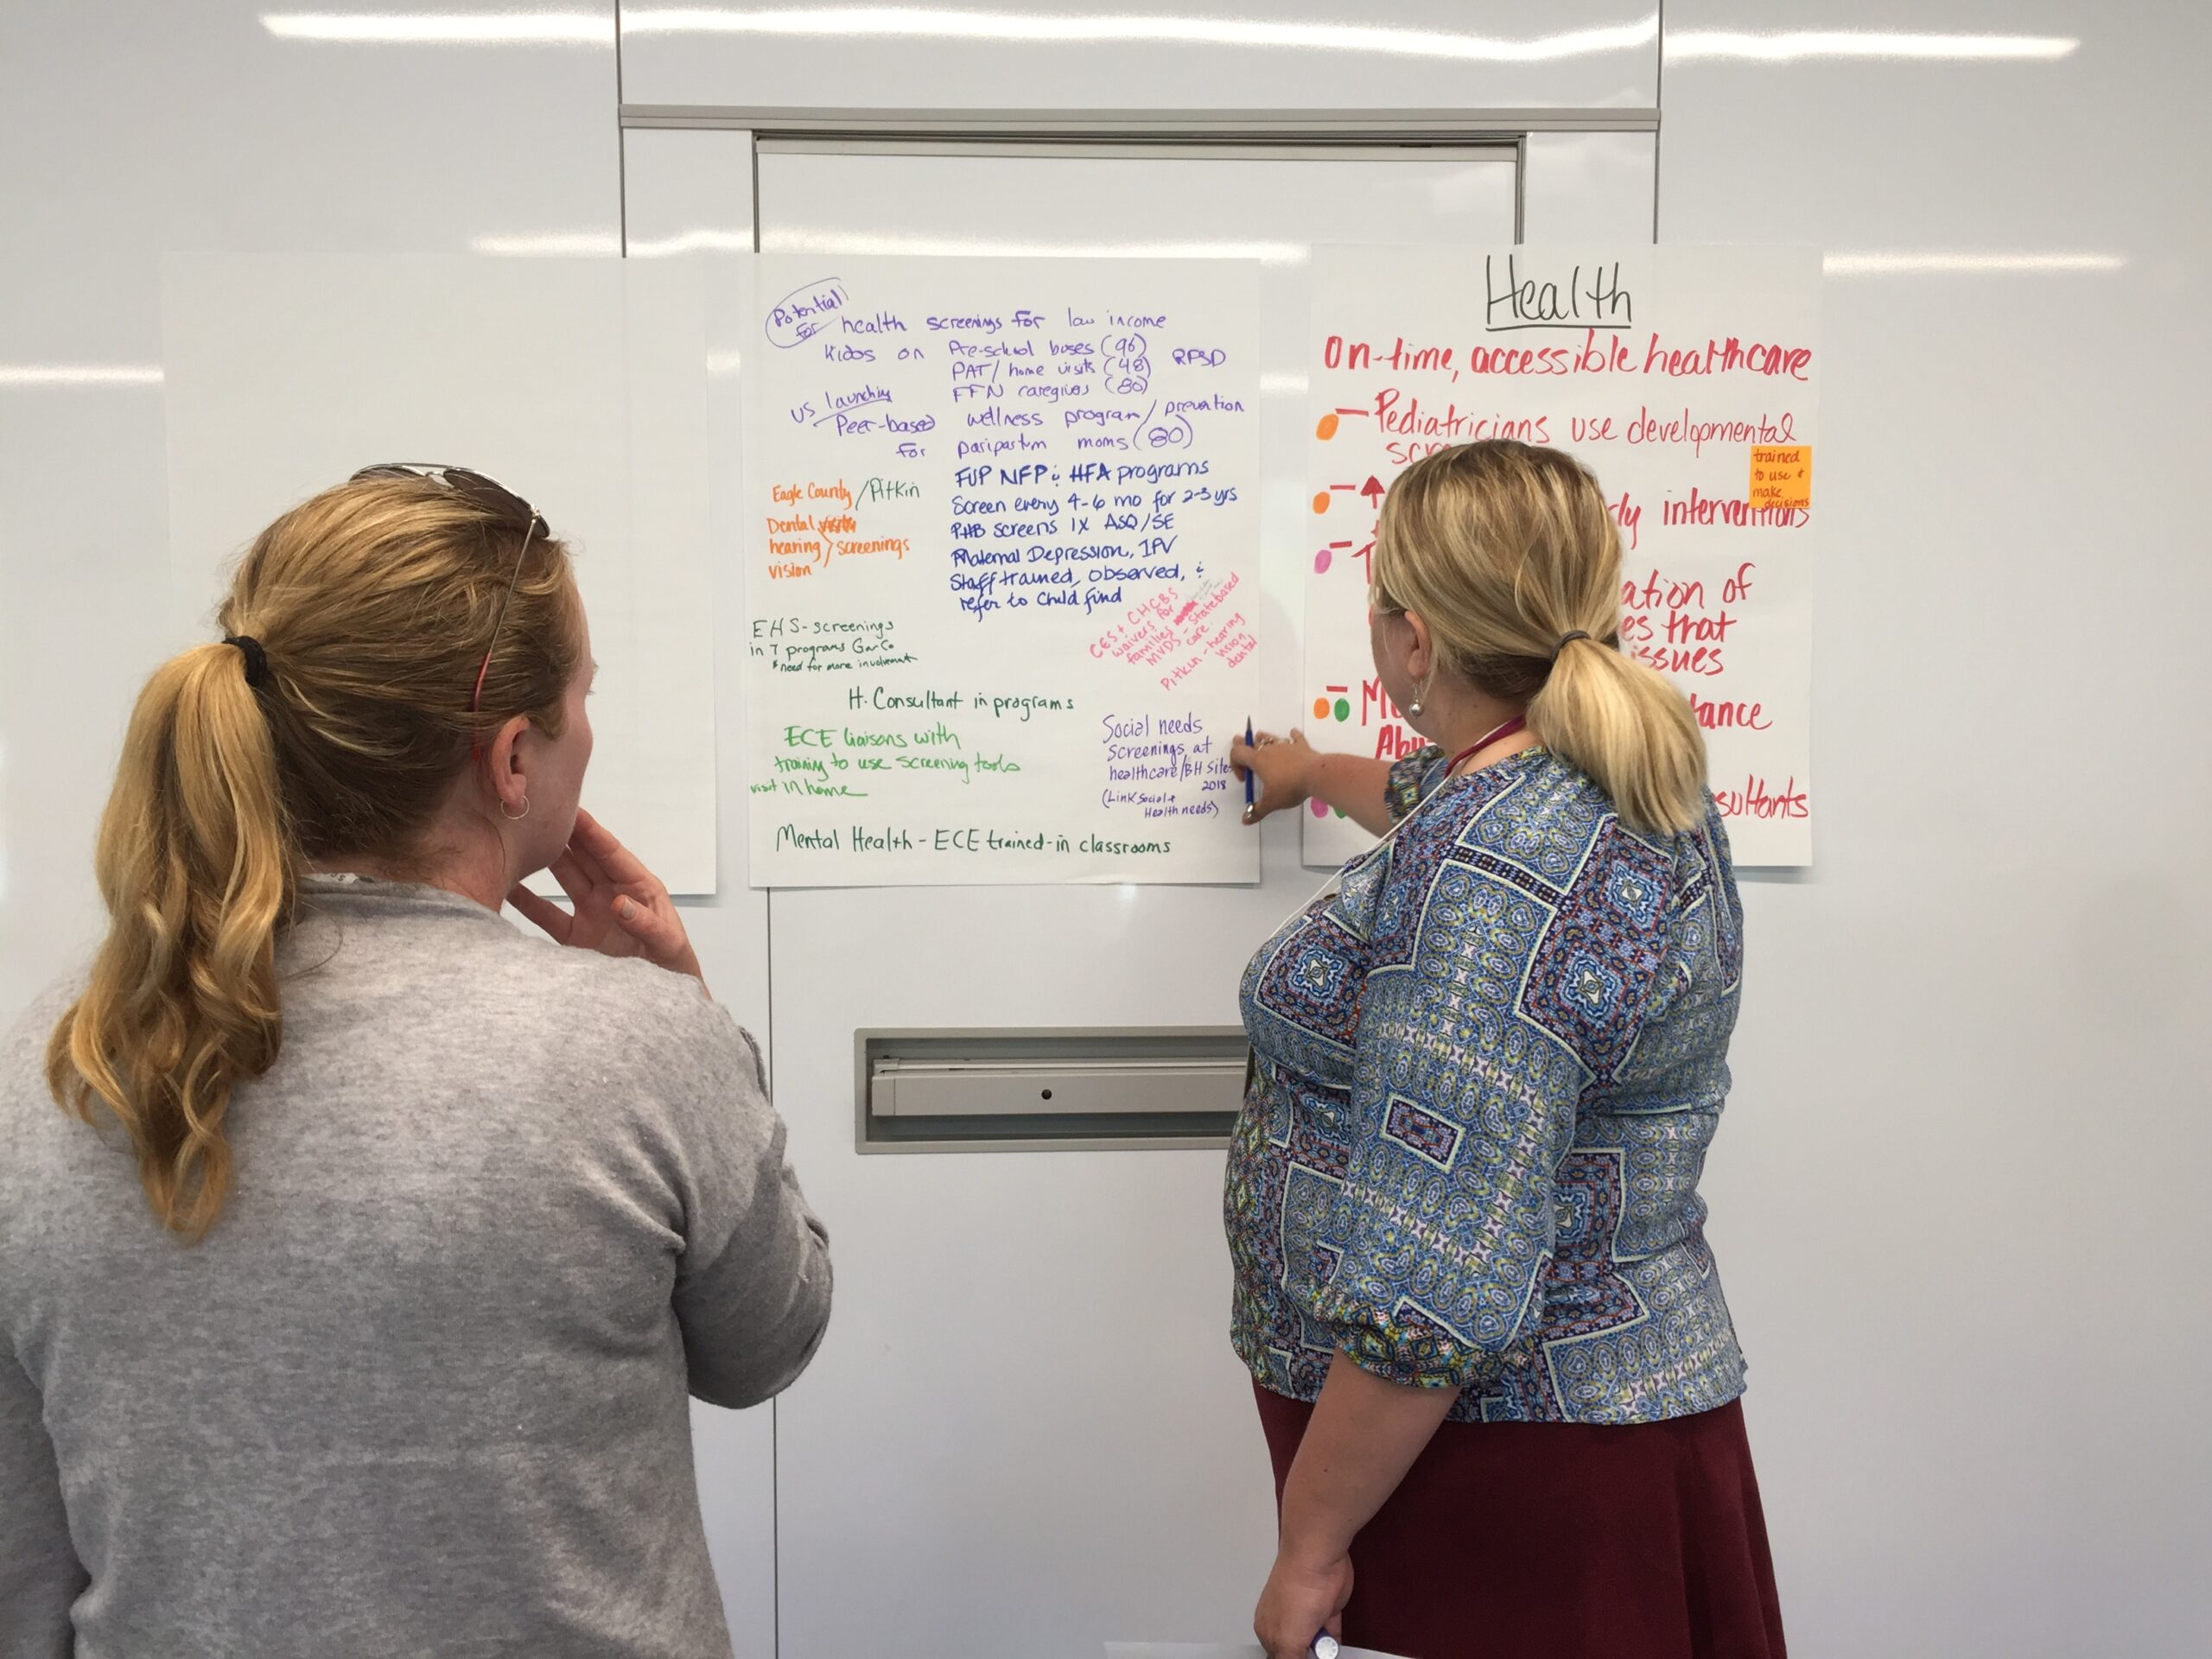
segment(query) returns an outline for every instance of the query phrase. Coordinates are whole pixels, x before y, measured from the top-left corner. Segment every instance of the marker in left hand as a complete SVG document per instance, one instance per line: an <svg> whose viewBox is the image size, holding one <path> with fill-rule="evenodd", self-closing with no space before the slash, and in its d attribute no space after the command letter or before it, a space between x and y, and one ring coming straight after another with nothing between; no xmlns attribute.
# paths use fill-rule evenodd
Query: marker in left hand
<svg viewBox="0 0 2212 1659"><path fill-rule="evenodd" d="M1249 766L1245 769L1244 785L1244 795L1248 817L1255 803L1255 774ZM1244 732L1244 743L1249 750L1254 744L1254 729L1249 715Z"/></svg>

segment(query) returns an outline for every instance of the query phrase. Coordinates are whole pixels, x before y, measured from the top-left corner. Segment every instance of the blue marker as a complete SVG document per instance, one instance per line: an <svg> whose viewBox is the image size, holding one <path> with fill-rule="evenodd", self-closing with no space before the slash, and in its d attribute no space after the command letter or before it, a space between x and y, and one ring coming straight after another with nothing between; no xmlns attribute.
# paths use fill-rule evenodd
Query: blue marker
<svg viewBox="0 0 2212 1659"><path fill-rule="evenodd" d="M1315 1659L1338 1659L1339 1645L1336 1639L1325 1631L1315 1637L1312 1650Z"/></svg>
<svg viewBox="0 0 2212 1659"><path fill-rule="evenodd" d="M1253 772L1248 763L1244 782L1245 802L1248 814L1255 804L1255 785ZM1248 715L1244 734L1244 741L1249 750L1254 745L1254 733L1250 719Z"/></svg>

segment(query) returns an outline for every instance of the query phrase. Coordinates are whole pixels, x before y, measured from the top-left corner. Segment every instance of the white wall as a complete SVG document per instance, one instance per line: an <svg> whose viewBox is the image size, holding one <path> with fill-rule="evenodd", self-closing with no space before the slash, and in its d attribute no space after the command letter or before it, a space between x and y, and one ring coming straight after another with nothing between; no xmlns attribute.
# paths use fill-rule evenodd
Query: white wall
<svg viewBox="0 0 2212 1659"><path fill-rule="evenodd" d="M29 385L4 372L33 365L156 368L160 361L158 256L168 251L466 251L480 238L556 228L614 250L620 195L611 0L563 0L565 10L606 19L606 43L462 50L311 44L272 35L252 0L10 0L0 14L0 1011L11 1014L95 938L99 917L90 865L91 836L132 697L157 658L181 645L168 622L166 476L159 384Z"/></svg>
<svg viewBox="0 0 2212 1659"><path fill-rule="evenodd" d="M912 6L895 27L860 22L846 7L668 7L632 3L623 7L624 101L633 106L735 105L783 111L1027 111L1027 127L1071 110L1206 112L1637 107L1654 103L1657 29L1651 0L1548 0L1541 5L1503 0L1184 0L1124 6L1096 0L1029 0L1026 3Z"/></svg>
<svg viewBox="0 0 2212 1659"><path fill-rule="evenodd" d="M2209 1104L2212 750L2202 685L2212 583L2194 490L2207 435L2208 122L2196 89L2211 41L2198 5L1669 0L1658 217L1664 240L1801 240L1843 254L2094 252L2124 258L2116 270L1834 272L1826 302L1815 700L1821 817L1808 876L1747 883L1750 950L1733 1101L1708 1179L1714 1241L1753 1370L1747 1403L1794 1651L1804 1656L2179 1655L2212 1651L2212 1446L2202 1394L2211 1357L2203 1235ZM2039 60L1700 58L1717 33L1842 28L2077 38L2067 56Z"/></svg>
<svg viewBox="0 0 2212 1659"><path fill-rule="evenodd" d="M1657 221L1668 240L1808 240L1850 255L2108 254L2112 267L1948 270L1859 262L1829 284L1815 674L1822 829L1808 875L1747 882L1753 945L1734 1106L1709 1173L1715 1239L1755 1370L1750 1409L1795 1649L1805 1656L2185 1655L2212 1647L2212 1440L2195 1388L2212 1358L2198 1188L2207 1160L2212 757L2199 690L2212 593L2190 491L2205 442L2207 121L2194 86L2212 42L2196 5L1670 0L1663 61L1633 42L1530 66L1267 47L1192 48L1166 75L1092 47L1038 43L964 81L908 43L851 60L834 41L628 40L621 95L634 102L1174 108L1217 86L1220 108L1662 106ZM157 365L156 255L169 249L617 250L623 216L612 3L559 0L569 37L546 46L335 46L278 40L246 1L12 0L0 28L0 366ZM0 371L0 1018L90 944L98 918L88 845L129 699L169 637L159 385L27 384ZM702 1415L708 1505L744 1652L774 1634L765 1420ZM721 900L693 918L710 976L757 1029L768 1029L765 906L744 891L740 797L726 748ZM1638 25L1640 3L1331 5L1315 0L1271 15L1526 39ZM1614 224L1650 168L1648 134L1538 137L1529 153L1586 169L1592 194L1530 202L1532 237ZM702 227L740 236L751 207L704 175L631 200L632 245ZM1910 31L1887 56L1772 55L1738 31ZM1950 32L2075 40L2063 55L2027 60L1896 55ZM984 1447L935 1445L900 1483ZM1128 1159L1091 1196L1110 1213ZM1008 1446L1042 1444L1044 1420L1014 1427ZM633 151L701 136L630 133ZM1253 7L1173 8L1230 21Z"/></svg>

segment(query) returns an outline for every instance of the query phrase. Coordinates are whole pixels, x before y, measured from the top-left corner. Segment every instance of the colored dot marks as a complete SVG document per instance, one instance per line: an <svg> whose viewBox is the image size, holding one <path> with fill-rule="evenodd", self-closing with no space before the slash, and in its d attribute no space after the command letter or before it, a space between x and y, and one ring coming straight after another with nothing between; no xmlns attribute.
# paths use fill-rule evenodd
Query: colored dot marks
<svg viewBox="0 0 2212 1659"><path fill-rule="evenodd" d="M1313 512L1318 515L1325 513L1328 511L1330 504L1330 492L1325 490L1316 493L1313 499Z"/></svg>
<svg viewBox="0 0 2212 1659"><path fill-rule="evenodd" d="M1322 441L1328 441L1333 438L1339 428L1339 416L1333 412L1322 416L1317 423L1315 432L1317 438Z"/></svg>

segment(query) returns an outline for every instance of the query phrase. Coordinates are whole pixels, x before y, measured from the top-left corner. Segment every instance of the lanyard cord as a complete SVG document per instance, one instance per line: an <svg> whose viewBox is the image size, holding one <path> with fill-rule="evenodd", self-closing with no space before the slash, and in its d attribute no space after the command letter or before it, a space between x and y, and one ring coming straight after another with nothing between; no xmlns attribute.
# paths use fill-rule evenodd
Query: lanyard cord
<svg viewBox="0 0 2212 1659"><path fill-rule="evenodd" d="M1447 766L1447 777L1456 772L1460 765L1501 739L1517 734L1526 728L1526 719L1522 716L1516 716L1497 727L1452 757Z"/></svg>

